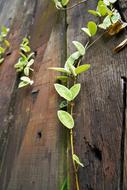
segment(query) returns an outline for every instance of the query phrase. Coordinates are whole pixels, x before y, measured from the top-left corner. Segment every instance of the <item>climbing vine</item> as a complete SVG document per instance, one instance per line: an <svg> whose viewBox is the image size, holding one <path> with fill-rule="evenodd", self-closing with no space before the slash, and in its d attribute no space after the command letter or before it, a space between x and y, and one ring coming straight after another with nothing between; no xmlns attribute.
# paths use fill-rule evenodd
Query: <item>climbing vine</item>
<svg viewBox="0 0 127 190"><path fill-rule="evenodd" d="M69 131L70 137L71 152L71 156L72 160L75 177L76 190L80 190L79 180L78 176L78 172L79 166L84 167L83 163L81 162L79 157L75 151L74 144L74 138L73 131L75 127L75 124L73 114L74 116L73 111L75 103L75 99L78 95L80 92L81 88L81 84L77 82L77 78L81 73L85 72L90 68L90 64L85 64L81 65L80 66L82 57L85 56L87 50L99 39L106 33L111 36L112 36L118 33L124 28L127 26L127 23L123 22L119 13L116 8L112 5L118 0L99 0L97 4L96 10L88 10L88 13L93 15L99 18L97 23L93 21L89 21L86 27L83 27L81 30L89 37L89 41L87 42L85 46L79 42L77 41L73 41L74 46L76 47L76 51L70 55L65 64L63 68L59 67L53 67L49 68L49 69L62 73L62 75L58 76L57 77L57 83L54 84L55 89L59 95L63 98L62 102L60 104L60 110L58 110L57 114L60 121ZM71 7L65 7L69 4L69 0L54 0L57 9L64 10L70 9L86 1L83 1L79 2ZM92 42L90 44L90 38L96 35L96 34L99 29L104 30L100 36ZM62 186L61 190L69 189L68 185L64 182ZM116 47L115 50L117 50L124 46L124 41Z"/></svg>
<svg viewBox="0 0 127 190"><path fill-rule="evenodd" d="M32 85L33 84L33 80L30 79L30 72L34 70L30 67L33 65L34 61L34 52L31 52L31 49L29 45L29 39L27 38L23 38L23 40L21 44L20 45L20 58L18 59L18 63L16 63L14 67L15 67L16 71L21 74L19 86L18 84L18 88L20 88L24 87L28 85Z"/></svg>
<svg viewBox="0 0 127 190"><path fill-rule="evenodd" d="M9 32L9 28L5 27L7 26L2 26L1 32L0 35L0 63L1 65L4 61L5 57L5 53L8 48L9 48L10 44L8 40L7 41L7 36Z"/></svg>

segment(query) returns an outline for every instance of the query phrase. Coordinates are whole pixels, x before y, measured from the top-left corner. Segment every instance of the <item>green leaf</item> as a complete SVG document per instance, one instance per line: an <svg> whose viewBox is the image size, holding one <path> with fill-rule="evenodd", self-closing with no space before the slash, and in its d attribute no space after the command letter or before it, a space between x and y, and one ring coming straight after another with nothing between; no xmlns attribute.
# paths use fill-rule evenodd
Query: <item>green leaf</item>
<svg viewBox="0 0 127 190"><path fill-rule="evenodd" d="M62 5L65 6L69 3L69 0L62 0Z"/></svg>
<svg viewBox="0 0 127 190"><path fill-rule="evenodd" d="M79 157L77 155L73 154L73 159L76 163L82 167L84 167L83 163L81 163Z"/></svg>
<svg viewBox="0 0 127 190"><path fill-rule="evenodd" d="M108 17L107 15L103 21L103 23L98 25L100 28L105 29L109 28L112 24L110 18L109 14Z"/></svg>
<svg viewBox="0 0 127 190"><path fill-rule="evenodd" d="M30 72L29 67L25 67L24 70L24 74L27 76L29 76L29 70Z"/></svg>
<svg viewBox="0 0 127 190"><path fill-rule="evenodd" d="M60 96L69 101L73 100L72 99L72 95L69 89L66 87L62 85L58 84L54 84L56 90Z"/></svg>
<svg viewBox="0 0 127 190"><path fill-rule="evenodd" d="M68 105L66 100L65 100L61 102L59 106L60 109L62 109L66 107L68 106L66 105Z"/></svg>
<svg viewBox="0 0 127 190"><path fill-rule="evenodd" d="M97 26L95 22L91 21L89 21L87 25L89 31L92 37L93 36L96 34L97 30Z"/></svg>
<svg viewBox="0 0 127 190"><path fill-rule="evenodd" d="M26 86L30 84L22 81L21 81L18 86L18 88L21 88Z"/></svg>
<svg viewBox="0 0 127 190"><path fill-rule="evenodd" d="M91 37L91 33L90 33L89 29L84 27L85 28L81 28L82 31L86 33L89 37Z"/></svg>
<svg viewBox="0 0 127 190"><path fill-rule="evenodd" d="M76 84L70 88L70 90L72 94L73 99L75 99L75 98L79 93L81 88L81 84Z"/></svg>
<svg viewBox="0 0 127 190"><path fill-rule="evenodd" d="M57 76L56 79L61 81L66 82L68 81L69 77L65 76Z"/></svg>
<svg viewBox="0 0 127 190"><path fill-rule="evenodd" d="M29 54L27 58L28 60L34 57L35 53L33 52Z"/></svg>
<svg viewBox="0 0 127 190"><path fill-rule="evenodd" d="M29 79L31 78L24 76L20 78L22 81L27 83L31 85L33 84L33 81Z"/></svg>
<svg viewBox="0 0 127 190"><path fill-rule="evenodd" d="M60 190L67 190L67 177L64 181Z"/></svg>
<svg viewBox="0 0 127 190"><path fill-rule="evenodd" d="M32 66L34 62L34 59L31 59L27 64L28 67Z"/></svg>
<svg viewBox="0 0 127 190"><path fill-rule="evenodd" d="M29 45L29 39L25 37L24 37L22 41L21 46L28 45Z"/></svg>
<svg viewBox="0 0 127 190"><path fill-rule="evenodd" d="M77 52L72 53L67 60L65 64L65 69L68 70L69 70L68 65L69 64L73 65L77 59L80 59L78 58L82 55L78 52L80 51L75 51Z"/></svg>
<svg viewBox="0 0 127 190"><path fill-rule="evenodd" d="M109 6L110 4L109 0L104 0L102 1L106 4L105 5Z"/></svg>
<svg viewBox="0 0 127 190"><path fill-rule="evenodd" d="M26 53L31 51L29 50L31 50L29 46L22 46L19 48L25 52Z"/></svg>
<svg viewBox="0 0 127 190"><path fill-rule="evenodd" d="M65 69L69 70L68 69L68 64L69 64L73 65L75 61L75 60L72 56L72 54L67 60L65 64Z"/></svg>
<svg viewBox="0 0 127 190"><path fill-rule="evenodd" d="M118 12L114 14L111 18L112 23L116 23L117 21L121 19L121 17L119 13Z"/></svg>
<svg viewBox="0 0 127 190"><path fill-rule="evenodd" d="M83 45L79 42L77 41L73 41L73 43L79 52L82 56L85 54L85 49Z"/></svg>
<svg viewBox="0 0 127 190"><path fill-rule="evenodd" d="M4 58L0 58L0 64L2 64L4 60Z"/></svg>
<svg viewBox="0 0 127 190"><path fill-rule="evenodd" d="M97 6L98 12L102 15L100 16L105 16L107 12L107 8L103 1L100 1L98 4L98 8Z"/></svg>
<svg viewBox="0 0 127 190"><path fill-rule="evenodd" d="M9 28L8 28L4 26L2 26L2 30L1 35L4 37L6 37L9 31Z"/></svg>
<svg viewBox="0 0 127 190"><path fill-rule="evenodd" d="M71 74L70 71L66 70L68 69L57 67L49 67L48 69L60 72L68 74Z"/></svg>
<svg viewBox="0 0 127 190"><path fill-rule="evenodd" d="M97 11L93 10L88 10L89 13L95 16L99 16L100 18L101 14Z"/></svg>
<svg viewBox="0 0 127 190"><path fill-rule="evenodd" d="M82 65L76 68L75 70L76 74L79 74L86 71L90 68L90 64L85 64L83 65Z"/></svg>
<svg viewBox="0 0 127 190"><path fill-rule="evenodd" d="M117 0L109 0L110 2L110 3L114 4Z"/></svg>
<svg viewBox="0 0 127 190"><path fill-rule="evenodd" d="M103 21L103 24L107 27L111 26L112 23L111 22L109 14Z"/></svg>
<svg viewBox="0 0 127 190"><path fill-rule="evenodd" d="M4 39L4 44L8 47L10 47L10 44L8 40Z"/></svg>
<svg viewBox="0 0 127 190"><path fill-rule="evenodd" d="M5 50L3 47L0 47L0 54L2 54L6 51Z"/></svg>
<svg viewBox="0 0 127 190"><path fill-rule="evenodd" d="M74 52L71 56L71 57L74 61L78 59L80 59L78 58L82 55L78 52L80 51L78 51Z"/></svg>
<svg viewBox="0 0 127 190"><path fill-rule="evenodd" d="M67 62L65 65L66 68L69 69L69 70L73 76L77 76L76 71L75 73L75 68L71 63Z"/></svg>
<svg viewBox="0 0 127 190"><path fill-rule="evenodd" d="M63 125L69 129L72 129L74 126L74 121L72 117L69 113L65 111L59 110L57 113L59 119Z"/></svg>
<svg viewBox="0 0 127 190"><path fill-rule="evenodd" d="M61 2L58 1L60 0L54 0L55 4L57 9L61 9L63 7L61 3Z"/></svg>

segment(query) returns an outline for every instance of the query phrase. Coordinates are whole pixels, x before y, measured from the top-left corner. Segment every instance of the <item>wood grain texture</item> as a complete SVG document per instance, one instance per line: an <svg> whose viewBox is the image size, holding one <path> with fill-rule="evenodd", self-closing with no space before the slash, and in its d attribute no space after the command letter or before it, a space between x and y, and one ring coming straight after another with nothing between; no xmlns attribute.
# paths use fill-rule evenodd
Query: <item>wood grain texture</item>
<svg viewBox="0 0 127 190"><path fill-rule="evenodd" d="M127 52L126 48L118 54L114 54L112 50L117 44L124 39L125 34L124 32L112 38L106 35L102 38L90 48L87 52L85 57L82 62L82 64L87 63L91 63L91 68L88 72L83 74L79 79L82 85L82 90L76 104L75 111L76 126L75 133L75 145L77 154L79 155L85 166L79 170L80 185L80 189L89 190L112 190L121 189L121 151L121 147L123 127L123 110L124 106L123 97L123 92L121 78L122 76L126 77L127 75L126 68ZM89 20L95 20L94 16L86 13L88 9L95 9L96 3L91 0L85 3L68 12L68 19L67 17L68 25L67 35L68 43L68 55L74 51L74 48L71 41L78 40L84 44L88 41L87 36L81 32L80 28L86 26ZM73 185L71 189L75 189Z"/></svg>
<svg viewBox="0 0 127 190"><path fill-rule="evenodd" d="M97 3L91 0L71 10L67 11L67 14L56 10L52 2L48 0L0 0L0 24L10 25L11 29L9 36L11 44L11 54L7 56L4 63L0 68L0 170L0 190L60 190L60 187L65 178L67 172L66 165L66 132L58 122L56 116L56 112L58 108L57 96L53 86L56 73L46 70L50 66L59 66L65 64L66 54L71 54L74 50L72 43L73 40L79 40L85 44L89 39L81 32L80 28L85 26L89 20L94 20L94 17L86 13L88 9L94 9ZM79 79L82 85L82 90L76 104L74 116L76 120L76 126L74 134L76 152L84 163L85 167L79 170L80 186L80 190L123 190L127 189L126 173L127 153L123 153L123 141L126 149L127 143L124 125L125 103L123 85L123 78L125 79L127 75L126 65L127 55L127 50L126 48L118 54L114 54L112 49L124 39L126 33L124 30L121 34L112 38L106 35L90 48L82 62L91 64L91 68L88 72L83 74ZM32 49L38 54L35 59L33 79L35 80L33 87L29 87L19 90L17 87L19 80L13 67L19 56L19 45L24 35L29 35ZM119 0L119 7L122 11L124 17L126 20L126 0ZM75 190L75 183L71 182L72 186L70 190ZM76 3L76 0L71 2Z"/></svg>
<svg viewBox="0 0 127 190"><path fill-rule="evenodd" d="M53 85L55 78L55 73L47 70L49 66L57 66L61 64L65 61L65 27L64 14L57 11L51 1L33 0L26 0L17 2L15 13L11 23L11 29L10 36L12 47L12 53L2 66L1 69L0 103L1 109L0 117L2 122L0 126L1 134L0 161L1 159L0 172L0 190L26 190L31 189L35 190L48 189L59 189L65 178L66 168L65 150L66 144L64 141L66 134L62 129L62 127L57 124L56 112L57 108L57 97ZM19 43L25 35L30 35L31 39L31 45L34 52L35 50L37 55L36 57L34 67L34 76L33 74L34 83L33 87L28 87L25 89L18 90L17 88L18 80L16 76L16 73L13 67L17 60L19 55L18 54ZM16 1L12 4L15 5Z"/></svg>

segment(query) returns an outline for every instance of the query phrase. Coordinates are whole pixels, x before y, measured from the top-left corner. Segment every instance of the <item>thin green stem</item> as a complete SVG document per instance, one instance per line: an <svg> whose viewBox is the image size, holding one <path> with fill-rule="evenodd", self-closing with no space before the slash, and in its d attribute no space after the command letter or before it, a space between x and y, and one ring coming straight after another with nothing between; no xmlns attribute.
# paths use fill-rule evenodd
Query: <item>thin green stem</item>
<svg viewBox="0 0 127 190"><path fill-rule="evenodd" d="M87 0L83 0L79 2L70 7L64 8L59 9L61 10L65 10L63 11L67 10L70 10L80 5L81 4L85 3Z"/></svg>
<svg viewBox="0 0 127 190"><path fill-rule="evenodd" d="M75 178L76 186L77 190L80 190L79 184L79 180L78 177L76 164L73 158L74 153L75 155L74 146L74 140L73 135L73 131L71 128L70 133L70 138L71 148L71 152L73 164ZM75 104L71 103L71 115L73 115L73 109L74 105Z"/></svg>
<svg viewBox="0 0 127 190"><path fill-rule="evenodd" d="M85 49L87 50L94 45L97 41L103 37L103 35L108 31L106 31L103 33L99 36L98 35L98 39L97 37L92 43L89 44L91 45L87 45L89 46Z"/></svg>

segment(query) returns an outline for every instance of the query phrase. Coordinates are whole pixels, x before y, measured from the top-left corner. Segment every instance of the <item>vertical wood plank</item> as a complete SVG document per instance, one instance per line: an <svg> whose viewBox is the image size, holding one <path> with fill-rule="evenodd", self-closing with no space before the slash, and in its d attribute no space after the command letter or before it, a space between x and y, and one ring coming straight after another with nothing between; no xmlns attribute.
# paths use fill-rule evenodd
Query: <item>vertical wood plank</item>
<svg viewBox="0 0 127 190"><path fill-rule="evenodd" d="M16 89L13 92L13 97L11 97L10 107L9 111L12 115L11 121L7 125L7 133L5 138L6 142L3 146L4 150L1 154L1 160L0 185L1 190L29 190L27 189L39 190L43 189L52 190L60 189L65 177L66 169L66 159L65 150L66 144L64 141L66 134L58 124L56 116L57 106L57 96L53 86L56 74L48 70L48 66L60 66L65 60L66 53L65 40L65 15L57 10L51 1L40 0L36 1L29 0L20 2L18 9L19 18L14 18L13 30L19 30L21 35L20 39L16 33L15 40L19 42L24 35L31 35L31 44L32 48L37 54L35 61L33 78L35 82L33 87L29 87L20 90ZM16 63L13 60L13 65ZM14 76L12 77L15 83ZM4 91L5 95L8 92Z"/></svg>
<svg viewBox="0 0 127 190"><path fill-rule="evenodd" d="M85 57L82 62L82 64L87 63L91 63L91 68L88 72L83 74L79 79L82 86L82 90L76 104L75 111L76 126L75 133L75 145L77 154L79 155L85 166L79 170L80 185L80 189L91 190L115 190L120 188L121 166L121 146L123 126L123 109L124 105L123 100L123 90L121 84L121 76L126 76L126 68L127 50L125 49L118 54L113 54L112 50L119 42L123 40L125 35L123 34L115 37L111 37L105 36L102 38L88 50ZM68 54L72 53L74 50L72 43L73 40L78 40L84 44L88 41L86 35L81 33L81 27L86 26L88 21L96 19L86 12L89 9L95 9L97 3L92 1L88 1L83 5L77 6L75 9L68 11L68 28L67 32L68 46ZM72 2L76 4L76 1Z"/></svg>
<svg viewBox="0 0 127 190"><path fill-rule="evenodd" d="M123 116L123 131L122 135L121 152L121 185L120 183L121 187L121 190L126 190L127 188L127 107L126 109L127 105L127 98L126 100L127 94L127 79L126 75L125 75L122 80L123 80L123 99L124 103ZM123 19L127 22L127 1L125 0L120 0L119 3L119 10L122 15ZM127 31L126 32L127 34Z"/></svg>

